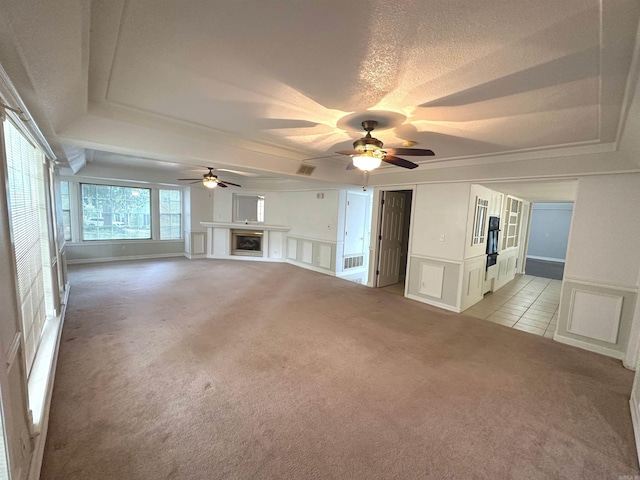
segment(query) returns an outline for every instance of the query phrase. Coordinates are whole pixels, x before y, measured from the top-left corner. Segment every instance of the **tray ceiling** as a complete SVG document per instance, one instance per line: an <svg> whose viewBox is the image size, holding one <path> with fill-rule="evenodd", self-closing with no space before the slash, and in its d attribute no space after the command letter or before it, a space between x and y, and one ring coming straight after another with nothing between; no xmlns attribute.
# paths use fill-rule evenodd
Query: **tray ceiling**
<svg viewBox="0 0 640 480"><path fill-rule="evenodd" d="M87 48L86 89L66 90L66 96L85 95L88 107L70 120L67 108L64 122L56 121L56 108L47 111L53 141L164 160L246 167L271 173L291 174L302 159L331 155L337 150L351 148L351 143L363 134L359 121L371 118L381 122L374 135L391 148L407 142L436 151L436 157L411 159L430 168L462 165L461 159L477 164L480 159L551 151L592 148L596 151L615 150L628 101L628 92L640 7L637 1L556 0L518 1L352 1L294 2L282 0L240 2L121 0L91 2ZM336 165L343 171L349 157L310 161L317 165ZM25 61L37 86L37 52ZM49 75L49 84L64 81L64 74ZM69 18L58 26L63 30L79 19ZM13 7L14 19L20 18L20 7Z"/></svg>

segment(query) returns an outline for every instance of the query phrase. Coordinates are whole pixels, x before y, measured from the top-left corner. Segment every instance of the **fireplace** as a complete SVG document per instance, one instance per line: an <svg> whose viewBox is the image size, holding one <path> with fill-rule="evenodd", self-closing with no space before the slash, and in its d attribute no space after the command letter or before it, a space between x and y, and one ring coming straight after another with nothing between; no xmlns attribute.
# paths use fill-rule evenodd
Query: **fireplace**
<svg viewBox="0 0 640 480"><path fill-rule="evenodd" d="M231 242L231 255L254 256L263 256L263 231L239 230L232 230L231 233L232 237Z"/></svg>

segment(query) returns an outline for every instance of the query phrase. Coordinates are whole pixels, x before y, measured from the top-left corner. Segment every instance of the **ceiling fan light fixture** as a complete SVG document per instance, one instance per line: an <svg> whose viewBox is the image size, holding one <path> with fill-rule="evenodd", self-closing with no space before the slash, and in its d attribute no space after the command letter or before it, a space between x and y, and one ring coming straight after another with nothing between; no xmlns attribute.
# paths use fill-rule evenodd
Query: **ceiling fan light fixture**
<svg viewBox="0 0 640 480"><path fill-rule="evenodd" d="M205 187L211 189L217 187L217 182L214 180L216 179L208 178L204 178L202 182Z"/></svg>
<svg viewBox="0 0 640 480"><path fill-rule="evenodd" d="M381 165L381 160L378 156L368 155L356 155L352 156L352 160L355 167L363 171L371 171L377 168Z"/></svg>

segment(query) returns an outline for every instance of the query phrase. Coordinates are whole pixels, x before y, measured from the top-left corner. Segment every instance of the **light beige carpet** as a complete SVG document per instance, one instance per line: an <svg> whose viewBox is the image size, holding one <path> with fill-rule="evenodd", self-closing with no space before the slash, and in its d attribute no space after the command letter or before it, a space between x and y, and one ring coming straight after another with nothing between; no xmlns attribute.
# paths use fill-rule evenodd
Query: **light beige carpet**
<svg viewBox="0 0 640 480"><path fill-rule="evenodd" d="M464 315L449 313L405 298L283 264L229 261L171 259L167 260L94 265L71 268L71 296L60 350L42 478L71 480L136 479L616 479L621 475L639 475L628 404L633 375L615 360Z"/></svg>

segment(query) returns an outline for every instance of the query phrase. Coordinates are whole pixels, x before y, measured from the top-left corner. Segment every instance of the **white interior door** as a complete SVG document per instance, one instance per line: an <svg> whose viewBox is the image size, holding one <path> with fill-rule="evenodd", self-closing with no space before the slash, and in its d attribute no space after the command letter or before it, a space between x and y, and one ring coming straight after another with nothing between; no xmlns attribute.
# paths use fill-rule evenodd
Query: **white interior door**
<svg viewBox="0 0 640 480"><path fill-rule="evenodd" d="M405 204L405 197L404 193L392 192L383 192L381 223L379 238L379 258L378 265L377 286L382 287L398 283L399 279L400 263L402 248L403 223Z"/></svg>
<svg viewBox="0 0 640 480"><path fill-rule="evenodd" d="M364 253L365 245L365 237L367 217L367 207L368 197L360 194L354 194L349 192L347 195L347 203L345 223L345 236L344 255L356 255Z"/></svg>

